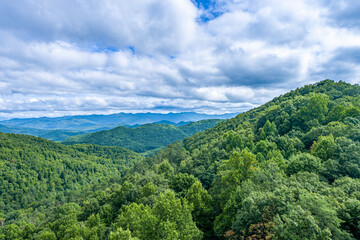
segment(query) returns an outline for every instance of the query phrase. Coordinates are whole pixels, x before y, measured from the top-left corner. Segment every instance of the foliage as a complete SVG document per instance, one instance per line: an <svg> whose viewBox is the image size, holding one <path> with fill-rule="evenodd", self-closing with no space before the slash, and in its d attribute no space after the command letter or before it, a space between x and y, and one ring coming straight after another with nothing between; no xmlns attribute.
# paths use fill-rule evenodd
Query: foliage
<svg viewBox="0 0 360 240"><path fill-rule="evenodd" d="M25 135L5 134L0 133L0 209L4 212L6 219L6 224L20 217L18 217L14 210L30 208L52 208L56 205L62 204L79 198L82 192L102 185L107 182L111 182L118 179L128 171L141 157L137 154L128 150L116 147L104 147L88 145L84 145L66 146L43 139Z"/></svg>
<svg viewBox="0 0 360 240"><path fill-rule="evenodd" d="M212 128L171 144L154 156L143 159L136 154L120 148L110 148L91 145L80 145L66 146L41 139L17 135L0 135L1 198L0 219L4 224L0 229L0 239L251 239L338 239L351 240L360 238L360 86L326 80L315 84L305 86L278 97L265 104L219 124Z"/></svg>

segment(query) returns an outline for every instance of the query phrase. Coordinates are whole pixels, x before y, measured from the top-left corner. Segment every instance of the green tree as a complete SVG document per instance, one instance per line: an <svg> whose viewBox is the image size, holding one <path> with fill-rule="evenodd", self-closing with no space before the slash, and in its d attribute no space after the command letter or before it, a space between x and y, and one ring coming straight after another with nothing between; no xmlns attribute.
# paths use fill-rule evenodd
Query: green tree
<svg viewBox="0 0 360 240"><path fill-rule="evenodd" d="M117 228L130 229L132 236L141 239L202 239L202 233L196 226L192 219L191 212L191 207L185 199L182 204L181 199L176 199L175 195L170 191L166 191L164 194L160 194L156 200L152 208L146 205L133 203L125 207L124 211L120 214L116 224Z"/></svg>
<svg viewBox="0 0 360 240"><path fill-rule="evenodd" d="M290 175L303 171L319 173L322 169L323 167L320 159L319 158L307 153L300 153L291 157L289 161L287 169L287 173Z"/></svg>
<svg viewBox="0 0 360 240"><path fill-rule="evenodd" d="M179 173L175 175L174 175L170 182L170 186L179 196L184 197L189 188L197 181L197 177L196 179L193 175L190 175L186 173Z"/></svg>
<svg viewBox="0 0 360 240"><path fill-rule="evenodd" d="M358 239L360 238L360 200L350 198L352 199L347 199L341 204L339 209L338 212L339 218L343 220L342 227L346 230L352 233L355 238Z"/></svg>
<svg viewBox="0 0 360 240"><path fill-rule="evenodd" d="M223 168L225 169L221 174L222 180L229 189L234 189L238 186L245 180L249 178L253 173L253 172L257 170L257 165L256 156L250 152L246 148L241 153L234 151L229 160L223 161Z"/></svg>
<svg viewBox="0 0 360 240"><path fill-rule="evenodd" d="M310 127L317 126L324 121L326 116L328 112L328 108L329 98L327 95L323 94L316 93L311 96L306 105L300 108L296 115L295 120L296 124L300 126L300 127L305 130L310 129L312 128Z"/></svg>
<svg viewBox="0 0 360 240"><path fill-rule="evenodd" d="M335 121L339 121L344 119L345 117L346 111L346 107L342 105L337 105L330 111L326 119L327 119L328 122Z"/></svg>
<svg viewBox="0 0 360 240"><path fill-rule="evenodd" d="M211 236L212 226L211 220L213 211L213 207L212 205L213 199L203 187L200 181L196 181L188 190L185 197L192 206L192 215L193 219L198 227L209 237Z"/></svg>
<svg viewBox="0 0 360 240"><path fill-rule="evenodd" d="M124 230L121 228L119 228L115 231L110 233L109 238L109 240L138 240L138 238L136 237L132 237L131 234L130 230Z"/></svg>
<svg viewBox="0 0 360 240"><path fill-rule="evenodd" d="M268 120L267 120L263 127L262 131L263 131L266 137L272 136L274 137L278 135L278 131L276 126L275 123L272 123Z"/></svg>
<svg viewBox="0 0 360 240"><path fill-rule="evenodd" d="M169 160L165 159L157 166L157 171L160 175L161 174L165 176L165 178L169 179L174 173L174 169L168 161Z"/></svg>
<svg viewBox="0 0 360 240"><path fill-rule="evenodd" d="M347 108L345 112L345 116L348 117L359 117L360 113L360 109L357 107L352 106L352 107Z"/></svg>
<svg viewBox="0 0 360 240"><path fill-rule="evenodd" d="M311 152L313 155L318 157L324 161L332 157L336 150L336 146L334 138L332 134L328 135L330 136L321 136L319 137L317 142L315 141L311 147Z"/></svg>
<svg viewBox="0 0 360 240"><path fill-rule="evenodd" d="M300 206L296 206L287 214L285 214L281 217L277 216L274 221L275 224L274 231L275 236L272 238L280 240L286 240L290 239L295 240L301 240L305 239L312 240L331 240L331 233L328 228L322 229L318 225L318 223L315 218L311 215L310 211L305 210Z"/></svg>
<svg viewBox="0 0 360 240"><path fill-rule="evenodd" d="M57 240L57 238L55 234L55 233L50 230L44 230L40 232L36 235L34 237L35 240Z"/></svg>

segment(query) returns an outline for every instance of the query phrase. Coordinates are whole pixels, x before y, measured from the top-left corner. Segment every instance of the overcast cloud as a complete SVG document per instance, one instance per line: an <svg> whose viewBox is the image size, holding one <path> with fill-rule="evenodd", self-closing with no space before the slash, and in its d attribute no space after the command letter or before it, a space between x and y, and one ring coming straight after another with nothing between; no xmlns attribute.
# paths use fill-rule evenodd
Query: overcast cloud
<svg viewBox="0 0 360 240"><path fill-rule="evenodd" d="M360 83L360 3L356 0L325 0L319 1L301 0L291 1L271 0L265 1L255 0L203 1L179 0L76 0L0 0L0 117L30 117L81 114L127 112L175 112L190 111L210 113L241 112L250 109L294 88L326 79L343 80L352 83Z"/></svg>

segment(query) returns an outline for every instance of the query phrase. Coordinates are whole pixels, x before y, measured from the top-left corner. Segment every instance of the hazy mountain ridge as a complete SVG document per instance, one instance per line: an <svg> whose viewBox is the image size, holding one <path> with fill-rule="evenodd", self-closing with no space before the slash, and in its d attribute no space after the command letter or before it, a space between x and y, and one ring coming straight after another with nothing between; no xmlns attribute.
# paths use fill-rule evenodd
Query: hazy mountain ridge
<svg viewBox="0 0 360 240"><path fill-rule="evenodd" d="M69 137L84 134L88 133L87 132L81 131L61 130L63 129L53 130L48 130L32 128L21 127L13 126L9 126L1 125L0 123L0 132L5 133L9 133L22 134L35 136L45 138L49 140L56 141L62 141Z"/></svg>
<svg viewBox="0 0 360 240"><path fill-rule="evenodd" d="M37 118L27 118L21 119L17 118L3 121L0 121L0 124L4 125L8 127L13 126L31 128L51 130L59 129L63 130L82 131L96 130L102 128L110 129L119 126L140 124L138 125L163 121L167 121L175 123L184 122L190 122L208 119L225 119L233 117L237 114L236 113L217 115L210 115L191 112L184 112L180 113L170 113L166 114L156 113L121 113L106 115L90 115L68 116L52 118L47 117Z"/></svg>

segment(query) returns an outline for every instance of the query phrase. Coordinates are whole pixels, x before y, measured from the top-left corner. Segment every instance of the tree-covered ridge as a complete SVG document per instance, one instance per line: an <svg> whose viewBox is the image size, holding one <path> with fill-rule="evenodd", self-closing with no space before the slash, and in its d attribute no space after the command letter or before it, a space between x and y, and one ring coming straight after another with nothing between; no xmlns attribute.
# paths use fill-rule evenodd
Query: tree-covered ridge
<svg viewBox="0 0 360 240"><path fill-rule="evenodd" d="M356 239L360 237L359 225L360 193L360 87L342 82L336 83L328 79L319 83L298 89L276 98L270 102L220 124L213 128L171 145L166 149L158 154L156 161L169 160L177 172L191 174L201 181L214 200L214 223L213 228L216 236L241 236L247 239L259 237L273 239Z"/></svg>
<svg viewBox="0 0 360 240"><path fill-rule="evenodd" d="M78 198L82 191L90 189L96 185L102 185L107 181L112 181L118 179L128 171L135 163L141 159L141 156L129 150L117 147L105 147L89 145L82 145L66 146L40 138L25 135L7 134L0 133L0 214L4 215L9 223L17 217L12 215L15 210L31 208L43 208L53 206L71 201Z"/></svg>
<svg viewBox="0 0 360 240"><path fill-rule="evenodd" d="M207 120L203 120L186 124L178 127L167 124L145 124L134 128L130 128L123 126L118 127L110 130L106 130L88 134L71 137L63 141L64 144L80 144L78 143L94 144L106 146L119 146L138 152L144 152L167 146L169 144L181 140L194 134L212 127L222 121L217 119L211 119Z"/></svg>
<svg viewBox="0 0 360 240"><path fill-rule="evenodd" d="M295 90L259 107L181 141L173 143L153 157L137 162L129 174L103 188L88 191L72 203L61 204L52 210L41 212L34 218L6 223L0 229L0 239L196 239L276 239L280 240L297 239L360 239L360 87L342 82L337 83L327 80Z"/></svg>

